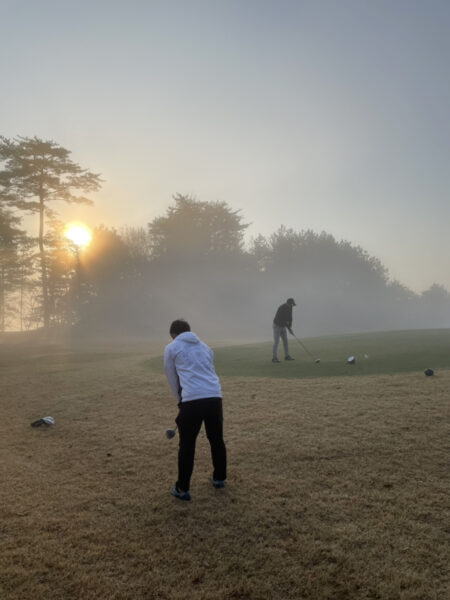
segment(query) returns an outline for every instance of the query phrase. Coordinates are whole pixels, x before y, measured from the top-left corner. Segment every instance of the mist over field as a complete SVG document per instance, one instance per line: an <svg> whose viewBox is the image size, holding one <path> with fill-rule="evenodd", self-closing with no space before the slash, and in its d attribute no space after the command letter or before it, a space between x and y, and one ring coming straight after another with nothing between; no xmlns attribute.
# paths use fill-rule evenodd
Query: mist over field
<svg viewBox="0 0 450 600"><path fill-rule="evenodd" d="M380 261L349 241L339 241L326 232L296 231L282 226L267 238L261 235L248 241L244 238L248 225L241 212L224 203L202 201L188 196L176 195L166 212L141 228L123 227L120 231L102 226L89 233L82 228L71 232L48 211L51 180L49 174L49 186L38 206L44 207L41 212L42 236L36 240L26 235L11 208L3 209L3 275L0 302L2 331L43 329L49 335L80 339L137 338L160 339L166 337L170 322L176 318L185 318L199 335L219 340L260 340L270 338L272 321L277 307L289 297L295 298L294 328L298 335L305 336L396 329L449 327L450 323L450 295L442 285L435 284L419 295L392 279ZM8 196L9 206L19 208L24 204ZM70 241L70 235L82 235L83 243ZM60 184L59 194L64 193L64 184Z"/></svg>
<svg viewBox="0 0 450 600"><path fill-rule="evenodd" d="M0 303L2 332L14 329L24 331L41 330L55 338L90 339L161 339L166 337L170 322L176 318L185 318L199 335L218 340L263 340L271 336L271 324L277 307L291 297L295 298L294 329L300 337L366 331L449 327L450 323L450 294L437 283L419 295L390 278L387 270L378 259L350 242L336 239L326 232L296 231L282 226L267 238L261 235L246 242L245 235L248 225L242 213L225 203L202 201L188 196L176 195L166 212L141 228L123 227L120 231L102 226L90 232L79 226L68 230L49 210L53 165L49 164L48 186L39 202L42 235L36 240L26 235L11 208L22 208L25 202L4 194L10 208L2 210L4 236L2 250L4 263ZM49 143L34 141L29 144L49 150ZM56 191L62 194L67 190L63 181ZM30 199L24 208L35 207ZM8 142L4 142L3 151L8 152Z"/></svg>
<svg viewBox="0 0 450 600"><path fill-rule="evenodd" d="M2 67L3 80L16 82L4 88L0 101L0 332L33 331L81 339L122 338L161 338L173 317L186 317L199 334L218 339L267 339L277 307L289 297L295 297L294 328L302 336L377 330L448 327L450 306L448 167L449 42L450 6L442 1L399 0L364 3L355 0L312 2L305 0L208 2L92 3L81 0L77 6L45 0L41 2L3 2L4 35L0 39L2 54L11 57Z"/></svg>

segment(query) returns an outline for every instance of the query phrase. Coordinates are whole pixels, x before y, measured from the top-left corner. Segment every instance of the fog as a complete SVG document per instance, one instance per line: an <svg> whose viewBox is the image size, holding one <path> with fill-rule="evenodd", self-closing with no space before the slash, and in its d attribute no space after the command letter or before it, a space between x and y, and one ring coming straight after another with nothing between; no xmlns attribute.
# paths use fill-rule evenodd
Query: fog
<svg viewBox="0 0 450 600"><path fill-rule="evenodd" d="M449 3L414 0L362 2L358 0L211 2L79 2L75 4L44 0L40 2L3 2L1 48L3 81L15 81L1 93L0 174L0 331L68 332L73 338L165 338L172 318L185 317L199 334L218 340L271 338L271 323L277 307L289 297L295 297L294 330L302 336L376 330L449 326L450 253L448 185ZM88 247L68 247L62 231L69 221L82 221L94 234ZM191 199L184 208L176 199Z"/></svg>
<svg viewBox="0 0 450 600"><path fill-rule="evenodd" d="M278 307L289 297L295 298L293 330L299 337L397 329L450 327L450 293L437 283L421 294L416 294L400 283L391 279L387 270L378 259L350 242L336 239L329 234L281 228L268 237L261 236L245 245L244 236L247 227L240 212L223 203L210 203L178 195L164 215L140 229L127 228L119 232L103 229L96 232L92 243L82 255L81 267L85 297L80 307L79 321L74 326L81 336L110 335L155 339L166 338L171 320L184 317L198 335L217 341L241 340L246 341L271 339L273 318Z"/></svg>
<svg viewBox="0 0 450 600"><path fill-rule="evenodd" d="M69 241L60 221L48 221L43 253L36 253L36 241L25 237L10 224L11 243L3 271L1 302L2 331L42 329L51 337L66 336L74 340L139 339L158 340L167 338L170 322L183 317L197 334L216 342L270 340L275 310L291 296L295 299L293 330L300 337L395 329L450 327L450 293L437 282L420 295L390 278L388 271L378 258L346 240L337 240L327 232L297 231L282 226L267 237L260 235L248 242L245 236L249 226L241 211L223 202L209 202L177 194L164 213L140 228L124 227L120 230L100 226L81 238L91 241L79 248ZM9 213L3 212L5 224ZM45 264L45 281L41 276Z"/></svg>
<svg viewBox="0 0 450 600"><path fill-rule="evenodd" d="M14 85L5 85L0 98L1 134L10 137L21 135L53 140L72 151L75 162L102 174L103 186L92 198L95 206L60 202L56 208L63 221L81 220L91 227L143 227L166 210L174 193L190 194L205 201L224 201L242 210L251 223L249 234L269 236L282 225L300 230L327 231L338 240L347 239L381 259L391 275L419 294L438 281L450 290L448 172L449 37L450 3L438 0L428 3L418 0L363 2L356 0L209 2L172 2L131 0L127 3L30 1L2 3L4 30L0 40L3 81L14 81Z"/></svg>

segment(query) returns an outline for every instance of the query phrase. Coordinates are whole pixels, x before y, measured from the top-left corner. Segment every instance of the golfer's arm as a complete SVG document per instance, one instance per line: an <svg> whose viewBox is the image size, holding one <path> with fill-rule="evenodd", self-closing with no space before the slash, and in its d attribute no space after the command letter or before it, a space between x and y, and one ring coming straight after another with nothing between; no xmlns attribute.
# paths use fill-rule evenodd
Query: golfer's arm
<svg viewBox="0 0 450 600"><path fill-rule="evenodd" d="M165 354L164 359L164 371L169 385L174 396L179 402L180 396L179 392L180 388L180 384L178 376L173 359L169 354Z"/></svg>
<svg viewBox="0 0 450 600"><path fill-rule="evenodd" d="M293 321L292 310L290 310L288 315L287 318L287 328L290 330L292 330L292 325Z"/></svg>

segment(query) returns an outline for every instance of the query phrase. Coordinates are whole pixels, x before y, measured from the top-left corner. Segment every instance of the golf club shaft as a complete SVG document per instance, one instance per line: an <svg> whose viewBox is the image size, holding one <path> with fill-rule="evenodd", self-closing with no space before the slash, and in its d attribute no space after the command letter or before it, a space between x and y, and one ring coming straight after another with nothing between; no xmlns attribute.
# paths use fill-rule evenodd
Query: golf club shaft
<svg viewBox="0 0 450 600"><path fill-rule="evenodd" d="M292 334L293 336L298 342L309 356L314 360L316 360L314 356L311 353L301 341L293 332Z"/></svg>

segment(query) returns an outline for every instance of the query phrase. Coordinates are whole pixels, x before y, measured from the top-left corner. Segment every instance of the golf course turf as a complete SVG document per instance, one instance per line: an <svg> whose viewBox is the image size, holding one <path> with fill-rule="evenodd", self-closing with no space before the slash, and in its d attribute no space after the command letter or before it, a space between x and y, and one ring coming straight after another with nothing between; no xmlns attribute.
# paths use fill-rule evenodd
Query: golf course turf
<svg viewBox="0 0 450 600"><path fill-rule="evenodd" d="M0 439L0 469L4 485L0 487L0 596L2 600L390 600L443 600L450 597L448 562L450 509L449 494L449 330L366 334L301 340L323 361L318 365L290 340L295 362L271 364L271 342L222 348L213 344L224 398L224 431L228 454L228 478L223 491L212 487L210 447L203 430L198 438L190 504L173 498L169 492L176 478L178 439L166 439L165 430L173 427L178 408L162 372L162 352L166 341L132 345L61 347L0 344L0 407L3 427ZM52 415L54 426L29 427L34 420ZM426 367L434 368L434 377L423 375ZM346 363L350 355L357 357L354 366Z"/></svg>
<svg viewBox="0 0 450 600"><path fill-rule="evenodd" d="M295 361L284 361L282 345L280 345L277 353L282 362L275 364L271 363L272 351L272 342L267 342L214 348L216 369L219 375L244 377L295 378L386 374L423 371L427 368L432 368L436 372L450 368L450 329L437 329L360 333L362 334L327 336L312 338L299 338L313 356L320 359L321 363L317 365L294 338L289 337L289 350ZM162 356L149 360L149 366L157 371L162 371ZM356 359L354 364L348 364L347 360L352 355Z"/></svg>

